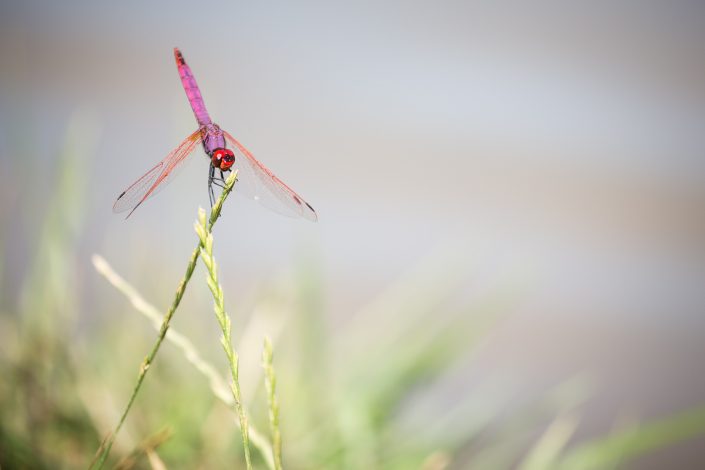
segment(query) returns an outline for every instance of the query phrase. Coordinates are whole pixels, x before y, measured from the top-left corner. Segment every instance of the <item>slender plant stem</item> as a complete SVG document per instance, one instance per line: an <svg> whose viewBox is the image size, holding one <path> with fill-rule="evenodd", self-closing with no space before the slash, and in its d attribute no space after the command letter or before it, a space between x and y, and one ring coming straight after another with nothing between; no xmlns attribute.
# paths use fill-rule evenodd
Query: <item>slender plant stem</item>
<svg viewBox="0 0 705 470"><path fill-rule="evenodd" d="M207 282L214 299L214 309L215 315L222 332L221 343L226 354L230 368L232 378L231 387L235 409L238 414L247 470L252 469L249 445L248 420L242 405L241 393L239 383L239 357L232 345L231 330L231 321L225 310L224 295L222 288L218 280L217 266L213 253L213 236L206 228L206 221L205 212L200 208L198 220L194 227L201 242L200 254L208 273Z"/></svg>
<svg viewBox="0 0 705 470"><path fill-rule="evenodd" d="M134 402L146 375L165 337L172 318L181 301L197 263L202 244L199 239L199 244L192 253L184 276L178 287L172 304L164 317L157 339L151 350L141 365L137 381L130 398L114 431L103 440L89 468L94 469L101 469L105 463L114 442L116 436L120 430ZM209 234L221 213L223 203L230 193L236 180L237 172L233 172L227 180L225 186L211 212L207 228Z"/></svg>
<svg viewBox="0 0 705 470"><path fill-rule="evenodd" d="M214 365L205 360L189 338L171 326L166 334L165 340L174 344L183 354L186 360L194 366L207 380L214 395L229 407L234 406L234 400L230 389ZM94 267L109 283L126 296L137 312L149 319L155 329L159 332L163 318L161 313L151 304L131 285L118 274L103 257L94 253L92 260ZM252 423L248 423L248 439L259 451L268 468L272 470L276 470L272 453L272 448L265 436L260 433Z"/></svg>
<svg viewBox="0 0 705 470"><path fill-rule="evenodd" d="M263 365L265 373L265 382L267 393L269 408L269 416L272 445L272 452L275 468L277 470L282 470L281 434L279 424L279 404L276 395L276 378L273 366L273 354L271 340L267 337L264 338L263 359Z"/></svg>

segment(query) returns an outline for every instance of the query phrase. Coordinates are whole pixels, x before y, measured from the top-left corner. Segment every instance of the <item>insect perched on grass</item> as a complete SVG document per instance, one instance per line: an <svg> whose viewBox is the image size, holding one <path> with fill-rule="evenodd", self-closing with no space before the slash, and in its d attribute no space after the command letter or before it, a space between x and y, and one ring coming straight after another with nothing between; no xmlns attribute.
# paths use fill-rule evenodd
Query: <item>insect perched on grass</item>
<svg viewBox="0 0 705 470"><path fill-rule="evenodd" d="M175 171L192 153L200 142L210 161L209 167L208 188L211 206L215 200L213 185L222 187L224 183L224 174L233 170L238 170L237 191L242 193L258 201L267 207L282 214L317 221L317 216L313 207L309 204L261 163L238 141L212 121L208 113L194 76L179 50L175 47L174 55L183 86L199 125L198 129L187 138L161 161L119 195L112 209L117 213L129 210L128 217L146 200L155 194L173 178ZM233 149L226 148L229 143Z"/></svg>

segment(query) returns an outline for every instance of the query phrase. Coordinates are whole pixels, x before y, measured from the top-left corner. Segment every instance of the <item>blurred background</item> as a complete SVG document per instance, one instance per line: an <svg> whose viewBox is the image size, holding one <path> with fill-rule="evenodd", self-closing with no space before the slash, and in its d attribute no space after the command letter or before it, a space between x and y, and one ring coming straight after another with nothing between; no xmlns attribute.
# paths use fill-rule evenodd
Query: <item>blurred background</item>
<svg viewBox="0 0 705 470"><path fill-rule="evenodd" d="M260 369L262 336L274 338L286 468L701 468L705 459L705 246L705 5L699 2L399 2L110 2L28 0L0 3L0 399L0 465L4 468L84 468L126 404L140 363L156 337L153 327L94 269L90 256L99 254L162 313L167 309L196 241L192 226L198 206L207 206L207 162L200 149L171 185L125 220L110 210L117 195L197 128L174 65L172 48L178 45L195 74L212 117L317 209L318 224L282 217L242 197L231 197L215 230L215 250L242 367L243 393L255 425L266 435L266 406ZM234 417L177 349L165 343L112 453L110 464L141 468L244 468ZM220 372L226 373L204 272L199 266L173 323ZM254 451L257 467L266 468L266 459Z"/></svg>

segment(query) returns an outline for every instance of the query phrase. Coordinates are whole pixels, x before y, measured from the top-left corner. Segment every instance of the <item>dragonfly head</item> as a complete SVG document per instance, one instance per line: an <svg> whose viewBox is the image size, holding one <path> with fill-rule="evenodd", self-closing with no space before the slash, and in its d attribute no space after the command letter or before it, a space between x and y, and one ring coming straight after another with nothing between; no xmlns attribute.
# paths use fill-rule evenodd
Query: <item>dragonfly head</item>
<svg viewBox="0 0 705 470"><path fill-rule="evenodd" d="M212 164L214 167L223 171L229 170L235 162L235 157L233 151L228 149L219 148L213 151L212 156Z"/></svg>

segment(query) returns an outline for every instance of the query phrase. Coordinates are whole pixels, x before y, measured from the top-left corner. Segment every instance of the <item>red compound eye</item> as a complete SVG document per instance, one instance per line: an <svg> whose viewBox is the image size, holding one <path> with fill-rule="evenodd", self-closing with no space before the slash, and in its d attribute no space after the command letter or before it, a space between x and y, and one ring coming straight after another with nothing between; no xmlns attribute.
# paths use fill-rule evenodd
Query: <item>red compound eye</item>
<svg viewBox="0 0 705 470"><path fill-rule="evenodd" d="M222 170L226 170L231 168L235 161L235 159L234 155L230 154L226 154L221 161L221 168Z"/></svg>
<svg viewBox="0 0 705 470"><path fill-rule="evenodd" d="M223 171L230 169L234 163L235 159L234 153L228 149L218 149L213 152L212 157L212 165L217 168Z"/></svg>

